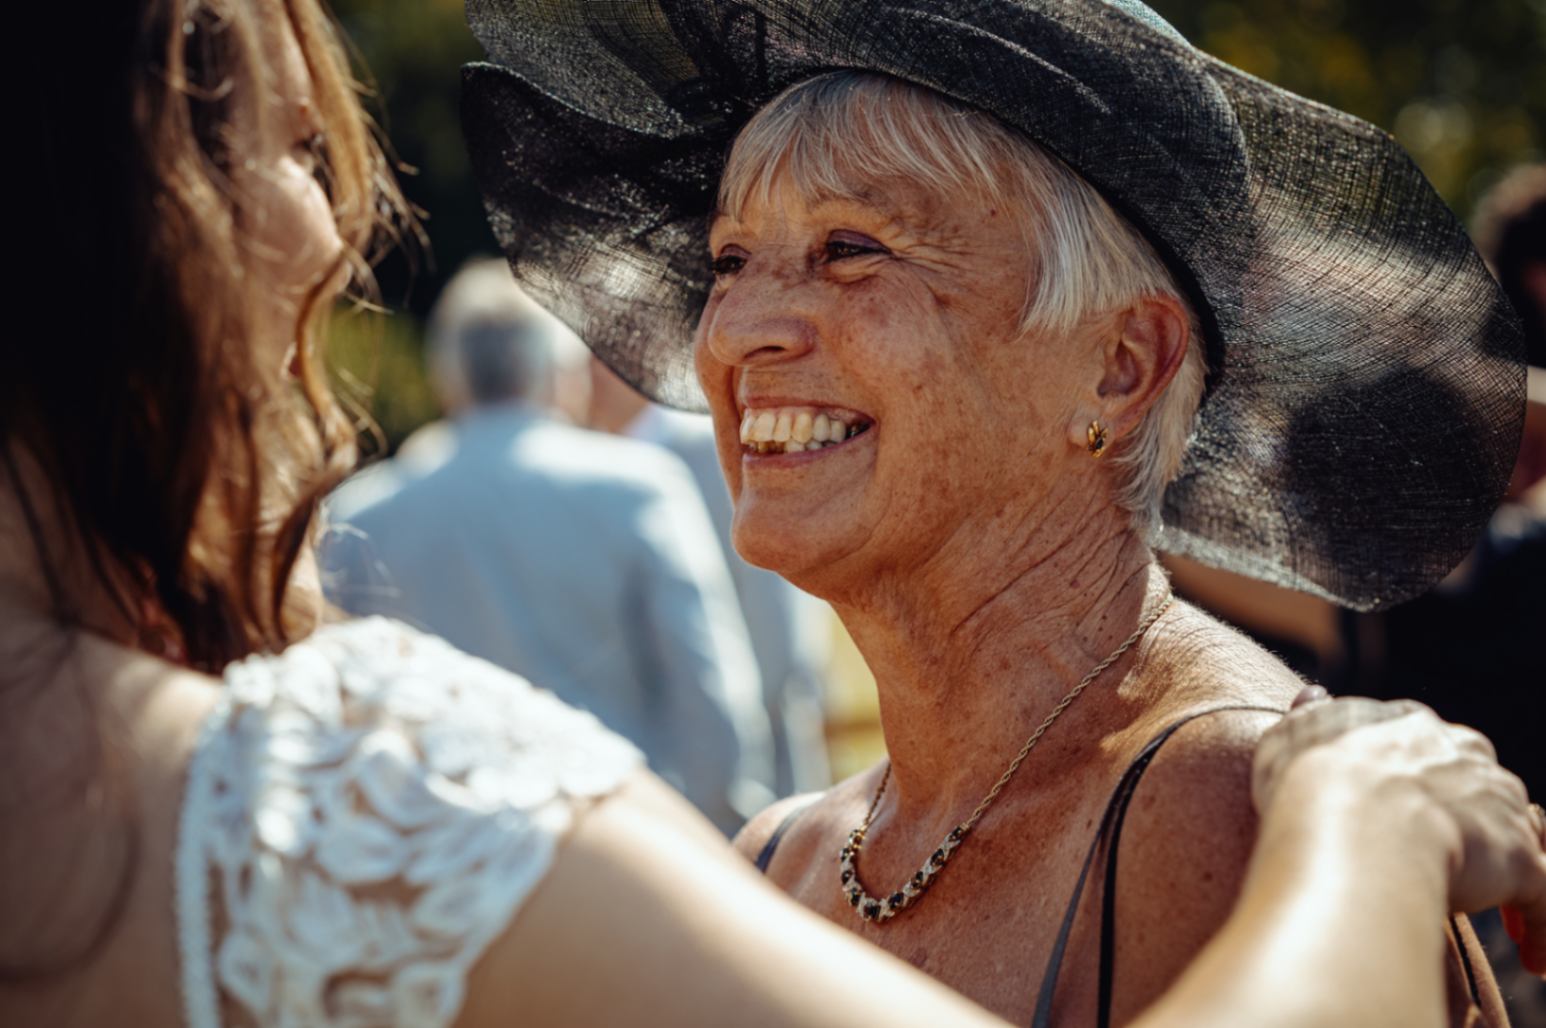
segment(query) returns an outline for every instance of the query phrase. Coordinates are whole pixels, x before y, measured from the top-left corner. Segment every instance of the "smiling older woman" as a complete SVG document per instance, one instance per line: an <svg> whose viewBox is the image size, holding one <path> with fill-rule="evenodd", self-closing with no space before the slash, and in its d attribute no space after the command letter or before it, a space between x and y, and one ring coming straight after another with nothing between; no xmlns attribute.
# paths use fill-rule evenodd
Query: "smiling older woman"
<svg viewBox="0 0 1546 1028"><path fill-rule="evenodd" d="M876 676L888 758L820 796L789 799L751 821L736 844L793 897L1015 1022L1126 1022L1161 993L1225 919L1256 830L1247 777L1253 745L1302 684L1271 654L1171 595L1154 544L1365 608L1423 589L1456 561L1502 487L1520 387L1517 330L1453 218L1387 136L1211 61L1138 3L964 2L545 4L474 0L469 17L497 66L469 68L464 120L493 224L516 272L629 380L658 398L689 404L688 357L713 416L742 555L833 603ZM1497 1018L1496 990L1474 952L1479 982L1452 975L1455 1020L1479 1003ZM695 272L707 215L711 282ZM1351 443L1372 425L1380 434L1375 454Z"/></svg>
<svg viewBox="0 0 1546 1028"><path fill-rule="evenodd" d="M889 759L812 802L799 797L753 821L738 842L788 892L1012 1019L1027 1020L1037 995L1005 967L1044 968L1054 948L1057 900L1069 896L1114 784L1150 740L1203 712L1156 760L1125 830L1115 943L1125 969L1115 996L1118 1019L1133 1015L1168 984L1227 914L1253 837L1246 769L1256 739L1301 684L1270 655L1193 609L1173 603L1145 539L1191 426L1202 388L1203 360L1187 305L1153 250L1085 183L999 124L897 80L839 72L808 80L775 99L748 124L729 158L710 240L716 284L704 310L695 350L736 509L735 545L748 558L833 603L876 675ZM1067 1012L1089 1021L1098 936L1079 920L1066 970ZM837 866L831 859L851 837L852 854Z"/></svg>
<svg viewBox="0 0 1546 1028"><path fill-rule="evenodd" d="M1049 965L1060 906L1072 890L1113 788L1147 743L1194 719L1156 759L1122 835L1124 868L1113 897L1122 915L1107 939L1123 967L1112 1012L1125 1021L1163 991L1228 914L1254 834L1246 770L1256 739L1301 686L1277 660L1196 610L1173 602L1146 541L1164 486L1175 471L1201 395L1204 362L1187 304L1149 245L1079 178L989 118L892 78L836 72L803 82L774 100L749 122L730 155L710 236L716 284L703 312L695 350L736 509L735 540L740 553L834 604L877 677L888 760L812 801L797 797L755 819L737 842L785 891L1012 1020L1028 1021L1038 996L1020 974ZM1101 936L1092 917L1075 921L1057 1010L1077 1023L1092 1020Z"/></svg>

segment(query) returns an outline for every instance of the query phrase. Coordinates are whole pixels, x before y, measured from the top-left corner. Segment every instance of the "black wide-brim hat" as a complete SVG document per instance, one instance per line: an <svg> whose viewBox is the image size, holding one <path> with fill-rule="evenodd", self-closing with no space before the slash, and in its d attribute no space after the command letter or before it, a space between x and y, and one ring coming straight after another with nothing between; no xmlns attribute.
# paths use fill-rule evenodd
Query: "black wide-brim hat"
<svg viewBox="0 0 1546 1028"><path fill-rule="evenodd" d="M463 125L492 226L517 278L627 381L661 403L702 409L691 353L692 331L710 285L706 226L731 140L757 109L790 84L836 68L883 73L936 90L1018 129L1080 173L1150 240L1186 291L1203 322L1210 364L1207 394L1180 474L1164 496L1162 548L1363 610L1382 607L1423 592L1460 561L1499 500L1513 465L1524 414L1523 344L1518 322L1456 219L1400 147L1383 130L1255 79L1196 50L1143 4L1120 0L467 0L468 20L492 61L464 69Z"/></svg>

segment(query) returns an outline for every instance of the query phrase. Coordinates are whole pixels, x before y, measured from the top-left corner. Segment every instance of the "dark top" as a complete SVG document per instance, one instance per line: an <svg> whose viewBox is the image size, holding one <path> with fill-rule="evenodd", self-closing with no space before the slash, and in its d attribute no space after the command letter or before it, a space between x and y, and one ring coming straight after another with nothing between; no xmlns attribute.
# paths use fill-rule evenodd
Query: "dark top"
<svg viewBox="0 0 1546 1028"><path fill-rule="evenodd" d="M1163 745L1183 726L1203 716L1226 711L1250 711L1283 714L1282 709L1250 705L1231 705L1191 713L1170 724L1147 743L1126 768L1112 794L1081 869L1041 982L1031 1028L1050 1028L1054 994L1069 939L1086 883L1098 853L1105 853L1102 899L1098 993L1098 1027L1109 1028L1115 965L1115 901L1119 843L1128 807L1142 777ZM814 804L806 804L790 812L777 826L754 862L759 871L765 875L778 846L791 825ZM1480 1003L1476 982L1463 945L1456 940L1473 1002Z"/></svg>
<svg viewBox="0 0 1546 1028"><path fill-rule="evenodd" d="M1098 1025L1102 1028L1109 1027L1115 959L1115 888L1120 837L1130 802L1143 775L1160 749L1183 726L1203 716L1225 711L1253 711L1282 714L1279 708L1241 705L1212 708L1186 715L1168 726L1147 743L1124 771L1110 798L1077 880L1043 976L1032 1023L1033 1028L1049 1028L1056 985L1070 935L1089 875L1099 853L1105 854L1101 920ZM787 829L809 808L808 804L794 810L782 820L756 858L755 865L764 875Z"/></svg>

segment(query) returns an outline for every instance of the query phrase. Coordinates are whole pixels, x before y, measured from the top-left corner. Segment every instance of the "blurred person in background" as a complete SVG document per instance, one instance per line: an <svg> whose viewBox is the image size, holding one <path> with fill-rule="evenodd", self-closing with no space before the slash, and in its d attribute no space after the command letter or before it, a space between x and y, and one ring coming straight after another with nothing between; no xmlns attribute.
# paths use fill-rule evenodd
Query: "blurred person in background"
<svg viewBox="0 0 1546 1028"><path fill-rule="evenodd" d="M772 796L770 742L755 659L714 531L690 476L677 459L659 448L587 431L564 421L579 405L586 365L571 358L583 348L562 325L522 294L500 260L474 262L452 279L430 317L428 365L451 420L405 469L367 480L368 502L356 502L343 490L344 517L330 532L323 553L329 597L353 614L389 614L440 634L464 650L540 682L639 745L656 769L727 833ZM569 411L553 407L566 396Z"/></svg>
<svg viewBox="0 0 1546 1028"><path fill-rule="evenodd" d="M1524 322L1529 363L1536 368L1546 367L1546 162L1517 168L1503 178L1480 203L1476 220L1477 240L1499 280L1500 284Z"/></svg>
<svg viewBox="0 0 1546 1028"><path fill-rule="evenodd" d="M764 703L772 729L776 793L781 797L825 788L832 783L824 727L825 694L823 669L829 663L833 616L829 607L772 572L751 565L737 554L730 540L734 508L720 467L710 419L651 403L597 358L590 358L590 427L665 447L683 461L690 470L713 521L736 590L761 675Z"/></svg>
<svg viewBox="0 0 1546 1028"><path fill-rule="evenodd" d="M1477 242L1524 325L1529 364L1528 405L1519 451L1505 499L1467 560L1431 592L1379 614L1343 614L1341 689L1382 698L1413 695L1447 719L1473 724L1493 739L1499 760L1537 794L1546 793L1546 719L1539 713L1546 691L1546 428L1546 164L1516 168L1480 202L1474 226ZM1477 919L1514 1021L1523 1025L1546 1025L1546 982L1531 978L1518 964L1496 918Z"/></svg>
<svg viewBox="0 0 1546 1028"><path fill-rule="evenodd" d="M1477 725L1495 739L1501 761L1536 790L1546 789L1546 755L1537 718L1519 716L1539 700L1540 685L1546 682L1546 650L1538 630L1546 621L1546 164L1517 167L1481 200L1473 229L1478 244L1522 323L1529 367L1524 428L1504 500L1472 554L1431 592L1381 613L1362 615L1340 610L1326 601L1171 556L1165 558L1179 592L1245 629L1300 671L1341 690L1386 697L1415 694L1446 717ZM1484 689L1469 686L1479 675L1490 684Z"/></svg>

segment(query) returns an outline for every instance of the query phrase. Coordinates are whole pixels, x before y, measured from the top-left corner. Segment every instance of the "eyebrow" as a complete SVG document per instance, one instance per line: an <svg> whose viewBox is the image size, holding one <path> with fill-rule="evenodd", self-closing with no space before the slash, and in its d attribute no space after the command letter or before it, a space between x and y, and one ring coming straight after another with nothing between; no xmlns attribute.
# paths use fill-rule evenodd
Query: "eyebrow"
<svg viewBox="0 0 1546 1028"><path fill-rule="evenodd" d="M824 189L816 190L809 200L809 206L815 211L826 205L838 204L859 208L885 219L886 228L903 224L904 219L899 212L901 204L883 204L884 194L877 189L866 187L852 192L840 192ZM710 234L722 218L735 218L735 214L716 205L709 212L705 221L705 235Z"/></svg>

